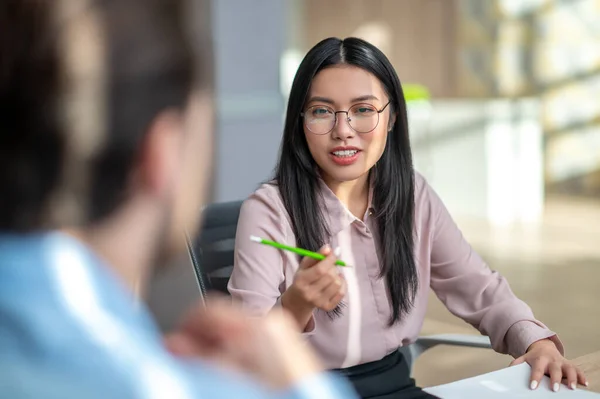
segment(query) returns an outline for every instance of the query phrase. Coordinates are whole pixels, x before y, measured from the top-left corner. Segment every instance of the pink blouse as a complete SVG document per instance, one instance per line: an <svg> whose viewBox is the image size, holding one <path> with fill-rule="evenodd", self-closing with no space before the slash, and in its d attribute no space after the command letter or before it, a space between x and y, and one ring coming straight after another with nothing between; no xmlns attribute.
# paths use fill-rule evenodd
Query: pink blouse
<svg viewBox="0 0 600 399"><path fill-rule="evenodd" d="M322 181L321 188L324 199L322 207L331 235L329 244L334 248L341 247L340 259L353 266L342 268L348 288L342 315L332 320L324 311L314 311L310 330L305 332L308 340L320 355L328 368L341 368L378 360L402 346L414 342L420 332L426 312L430 286L451 312L487 335L496 351L517 357L523 354L532 343L540 339L551 338L563 354L563 347L556 335L535 318L530 308L513 294L506 280L496 272L490 269L464 238L440 199L420 174L415 175L415 218L416 238L414 248L420 282L412 312L390 328L387 324L391 314L391 304L384 280L379 278L380 268L377 251L372 232L376 226L368 211L363 220L354 217ZM264 185L243 203L239 220L235 250L235 264L228 288L233 297L256 315L264 314L277 304L281 295L292 283L299 261L295 254L252 242L249 237L253 235L294 246L296 242L289 219L276 186Z"/></svg>

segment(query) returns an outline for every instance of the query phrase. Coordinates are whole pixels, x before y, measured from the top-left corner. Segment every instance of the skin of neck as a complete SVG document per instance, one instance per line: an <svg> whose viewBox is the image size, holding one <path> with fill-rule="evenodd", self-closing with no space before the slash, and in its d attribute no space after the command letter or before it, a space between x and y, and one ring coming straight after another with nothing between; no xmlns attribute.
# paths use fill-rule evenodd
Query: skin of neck
<svg viewBox="0 0 600 399"><path fill-rule="evenodd" d="M329 177L325 174L323 174L323 179L325 183L342 203L348 208L353 215L362 220L367 209L369 194L369 173L365 173L357 179L349 181L338 181Z"/></svg>
<svg viewBox="0 0 600 399"><path fill-rule="evenodd" d="M82 242L114 272L130 290L137 300L141 300L145 294L147 284L161 247L160 238L163 230L161 225L164 220L163 215L155 205L146 202L142 199L123 206L113 214L100 222L84 227L69 227L61 230L67 234Z"/></svg>

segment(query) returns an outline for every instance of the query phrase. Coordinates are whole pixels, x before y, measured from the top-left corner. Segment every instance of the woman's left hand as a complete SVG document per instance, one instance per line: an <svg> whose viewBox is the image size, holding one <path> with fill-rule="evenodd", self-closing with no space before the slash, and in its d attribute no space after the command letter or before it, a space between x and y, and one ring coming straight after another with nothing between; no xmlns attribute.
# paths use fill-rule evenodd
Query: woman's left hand
<svg viewBox="0 0 600 399"><path fill-rule="evenodd" d="M526 362L531 366L532 370L530 381L530 389L536 389L544 375L549 375L551 382L551 389L555 392L559 390L560 384L564 377L566 380L565 384L572 389L576 389L577 383L587 386L588 384L583 372L564 357L561 354L554 343L549 339L543 339L530 345L525 354L511 362L511 366Z"/></svg>

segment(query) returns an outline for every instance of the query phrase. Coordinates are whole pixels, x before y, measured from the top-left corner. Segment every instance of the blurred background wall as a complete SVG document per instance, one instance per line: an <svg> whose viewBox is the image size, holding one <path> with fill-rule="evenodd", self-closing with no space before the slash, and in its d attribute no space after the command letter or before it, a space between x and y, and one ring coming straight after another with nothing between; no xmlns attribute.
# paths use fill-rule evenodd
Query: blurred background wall
<svg viewBox="0 0 600 399"><path fill-rule="evenodd" d="M598 48L600 6L597 0L499 0L495 1L465 0L257 0L249 1L223 0L213 2L214 31L217 55L219 114L221 138L217 184L219 201L243 198L269 175L275 161L282 125L286 96L298 63L305 52L318 41L329 36L359 36L371 41L382 49L394 63L402 82L423 84L432 94L428 106L436 110L421 118L423 112L415 111L413 135L417 162L426 175L432 153L465 140L465 148L478 149L489 163L493 150L506 151L502 164L507 170L511 162L521 162L523 167L534 167L538 182L532 176L518 184L536 186L520 196L537 196L541 208L546 195L595 196L600 192L600 102L600 52ZM491 191L518 191L524 188L508 188L492 179L513 180L512 173L498 171L499 166L487 164L483 168L498 177L485 179ZM503 128L529 131L527 138L508 138L489 131ZM477 145L463 136L478 135L487 139ZM531 212L541 212L529 204ZM422 134L429 140L418 140Z"/></svg>

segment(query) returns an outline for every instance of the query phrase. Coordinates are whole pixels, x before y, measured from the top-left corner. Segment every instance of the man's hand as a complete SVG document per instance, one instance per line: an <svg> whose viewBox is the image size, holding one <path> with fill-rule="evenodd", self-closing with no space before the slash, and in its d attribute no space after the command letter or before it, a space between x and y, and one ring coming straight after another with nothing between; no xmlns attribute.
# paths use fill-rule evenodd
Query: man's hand
<svg viewBox="0 0 600 399"><path fill-rule="evenodd" d="M225 300L208 300L206 307L200 305L192 309L183 320L178 330L164 338L167 347L174 355L186 357L198 357L208 360L214 361L224 367L252 374L260 380L276 389L287 388L307 376L324 370L314 353L300 337L294 320L285 310L275 309L262 318L252 318Z"/></svg>

